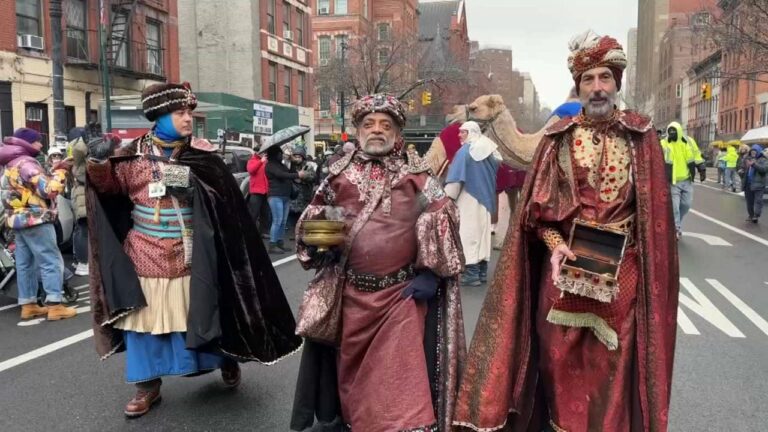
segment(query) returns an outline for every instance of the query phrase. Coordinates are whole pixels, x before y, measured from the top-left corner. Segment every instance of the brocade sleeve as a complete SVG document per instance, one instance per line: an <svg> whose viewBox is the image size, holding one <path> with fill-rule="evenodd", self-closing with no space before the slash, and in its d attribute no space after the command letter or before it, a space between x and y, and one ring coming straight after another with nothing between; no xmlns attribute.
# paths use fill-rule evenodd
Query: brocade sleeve
<svg viewBox="0 0 768 432"><path fill-rule="evenodd" d="M89 160L86 165L87 173L89 177L89 185L97 190L97 192L103 194L116 194L120 193L122 189L118 177L118 173L116 172L116 168L111 161L96 162L96 161Z"/></svg>
<svg viewBox="0 0 768 432"><path fill-rule="evenodd" d="M425 211L420 215L416 224L418 248L415 270L429 269L439 277L444 278L454 277L464 271L465 261L459 233L459 218L458 209L454 203L443 191L436 179L430 177L422 193L427 203Z"/></svg>
<svg viewBox="0 0 768 432"><path fill-rule="evenodd" d="M312 200L300 217L296 225L295 232L297 252L297 258L305 270L314 268L318 268L318 264L311 253L309 251L309 247L300 240L304 222L310 220L324 219L327 217L325 213L328 206L333 206L335 201L335 195L328 177L322 181Z"/></svg>

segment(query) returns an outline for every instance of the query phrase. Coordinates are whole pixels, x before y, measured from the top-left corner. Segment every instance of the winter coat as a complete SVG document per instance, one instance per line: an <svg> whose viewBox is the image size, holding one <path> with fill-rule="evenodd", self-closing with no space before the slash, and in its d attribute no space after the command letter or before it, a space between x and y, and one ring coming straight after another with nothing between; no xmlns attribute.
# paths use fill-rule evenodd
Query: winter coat
<svg viewBox="0 0 768 432"><path fill-rule="evenodd" d="M291 200L290 207L290 211L294 213L301 213L307 207L314 197L314 189L316 173L316 164L305 162L300 165L295 164L291 167L293 171L304 171L309 174L298 183L294 183L293 186L297 193L295 193L296 197Z"/></svg>
<svg viewBox="0 0 768 432"><path fill-rule="evenodd" d="M250 176L249 185L249 190L250 194L259 194L266 195L269 190L269 185L266 173L266 163L261 158L260 154L254 154L247 164L247 170Z"/></svg>
<svg viewBox="0 0 768 432"><path fill-rule="evenodd" d="M69 143L73 162L72 174L74 178L74 182L71 193L71 199L74 210L76 221L87 216L85 183L86 169L87 145L81 137Z"/></svg>
<svg viewBox="0 0 768 432"><path fill-rule="evenodd" d="M283 161L269 160L266 166L266 174L268 182L268 196L273 197L289 197L292 195L293 181L294 180L299 178L299 174L292 171L281 162Z"/></svg>
<svg viewBox="0 0 768 432"><path fill-rule="evenodd" d="M753 145L752 150L757 151L757 158L749 158L755 161L751 168L748 169L746 177L747 181L745 187L749 187L751 191L755 191L764 190L766 186L766 176L768 173L768 160L764 155L762 151L762 147L758 145Z"/></svg>
<svg viewBox="0 0 768 432"><path fill-rule="evenodd" d="M661 141L669 181L673 184L683 181L689 180L693 180L695 173L695 168L705 163L704 162L700 150L695 140L691 137L684 135L682 127L678 122L671 122L668 127L677 129L677 138L674 142L667 139Z"/></svg>
<svg viewBox="0 0 768 432"><path fill-rule="evenodd" d="M732 145L727 148L726 154L723 159L726 163L726 168L731 169L735 169L737 166L738 158L739 158L738 154L736 150Z"/></svg>
<svg viewBox="0 0 768 432"><path fill-rule="evenodd" d="M39 152L29 143L21 139L13 137L4 138L3 145L0 149L0 166L4 167L0 181L0 196L6 216L6 222L9 227L15 229L23 229L55 221L57 216L55 208L51 203L59 193L63 193L66 182L66 170L57 170L49 177L35 157Z"/></svg>

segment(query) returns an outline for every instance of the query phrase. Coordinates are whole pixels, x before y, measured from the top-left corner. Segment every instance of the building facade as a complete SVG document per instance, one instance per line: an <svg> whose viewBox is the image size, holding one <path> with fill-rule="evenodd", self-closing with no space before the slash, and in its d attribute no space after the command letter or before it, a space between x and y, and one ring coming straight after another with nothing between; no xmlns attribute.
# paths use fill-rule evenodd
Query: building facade
<svg viewBox="0 0 768 432"><path fill-rule="evenodd" d="M19 127L29 127L40 131L48 142L54 133L52 78L52 38L49 0L5 0L0 3L0 20L4 23L0 32L0 130L5 137ZM179 69L177 0L147 0L141 1L105 0L109 15L106 31L110 38L106 53L111 69L111 92L114 97L138 95L146 87L156 82L179 81ZM64 100L67 129L102 120L99 111L103 96L99 66L100 54L98 32L100 20L98 0L63 0L63 26L62 48L64 59ZM115 129L120 128L119 116L113 115Z"/></svg>
<svg viewBox="0 0 768 432"><path fill-rule="evenodd" d="M396 39L407 43L418 39L418 0L312 0L312 50L311 63L319 70L326 67L338 67L346 73L354 74L354 59L348 48L364 38L386 44ZM333 89L321 82L314 82L314 91L317 96L314 125L316 133L323 137L339 137L342 127L340 95ZM414 81L417 79L418 55L402 57L408 60L397 66L402 70L399 74ZM388 53L383 48L373 54L386 64ZM351 133L349 110L345 110L344 128ZM345 64L339 66L343 50L346 60ZM346 94L345 103L351 103L353 97Z"/></svg>
<svg viewBox="0 0 768 432"><path fill-rule="evenodd" d="M207 117L208 137L215 138L217 129L267 136L283 128L299 124L312 127L313 107L312 29L311 7L307 0L179 0L180 7L179 16L181 63L181 77L193 85L202 101L220 106L220 110L212 110ZM271 124L255 122L254 104L266 106L272 110ZM314 140L311 133L305 139L310 144Z"/></svg>
<svg viewBox="0 0 768 432"><path fill-rule="evenodd" d="M721 89L721 51L718 50L707 58L693 65L686 74L686 84L684 88L683 100L687 107L687 116L683 116L683 121L688 135L693 136L702 150L709 148L712 143L718 139L718 119ZM705 96L705 91L710 93Z"/></svg>
<svg viewBox="0 0 768 432"><path fill-rule="evenodd" d="M750 129L768 125L768 73L760 72L768 69L765 45L757 38L758 44L738 44L723 46L722 59L722 75L719 123L721 139L726 140L739 139ZM753 31L765 34L765 10L750 9L750 3L737 0L721 0L718 4L723 10L722 23L733 23L743 28L748 25L757 26ZM750 52L756 52L760 54L754 57L750 56ZM757 19L759 22L749 22L750 18Z"/></svg>
<svg viewBox="0 0 768 432"><path fill-rule="evenodd" d="M626 52L628 58L626 71L624 75L625 82L622 88L623 89L624 99L627 105L633 107L635 103L637 92L637 79L638 57L638 49L637 42L638 32L637 28L632 28L628 31Z"/></svg>

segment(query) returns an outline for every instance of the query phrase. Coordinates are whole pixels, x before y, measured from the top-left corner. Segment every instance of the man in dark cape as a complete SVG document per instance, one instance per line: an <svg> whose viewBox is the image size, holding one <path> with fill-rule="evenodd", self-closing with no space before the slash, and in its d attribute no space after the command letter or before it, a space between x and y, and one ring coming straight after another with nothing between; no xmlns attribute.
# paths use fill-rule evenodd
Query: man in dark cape
<svg viewBox="0 0 768 432"><path fill-rule="evenodd" d="M95 342L98 354L104 359L117 352L126 351L126 380L137 384L137 394L126 407L125 414L132 418L145 414L160 397L160 375L196 375L220 368L226 386L235 387L241 380L237 362L254 361L270 365L301 348L301 339L295 335L295 321L276 274L234 179L209 142L191 137L191 112L197 102L187 85L163 84L148 88L143 95L145 113L156 124L151 131L124 147L114 150L119 141L107 137L89 142L88 188L87 195L90 248L90 284ZM179 128L176 117L189 120Z"/></svg>

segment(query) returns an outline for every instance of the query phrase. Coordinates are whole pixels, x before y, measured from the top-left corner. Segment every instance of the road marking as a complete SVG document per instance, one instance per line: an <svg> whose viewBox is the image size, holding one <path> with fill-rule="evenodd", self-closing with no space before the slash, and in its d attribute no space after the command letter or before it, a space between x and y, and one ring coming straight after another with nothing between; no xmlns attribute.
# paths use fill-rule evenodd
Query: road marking
<svg viewBox="0 0 768 432"><path fill-rule="evenodd" d="M738 338L743 338L746 336L729 320L725 316L688 278L680 278L680 283L695 299L690 298L684 293L680 291L679 298L679 302L686 306L692 311L712 324L731 337Z"/></svg>
<svg viewBox="0 0 768 432"><path fill-rule="evenodd" d="M678 307L678 315L677 320L683 332L690 335L700 335L700 333L688 316L685 313L681 307Z"/></svg>
<svg viewBox="0 0 768 432"><path fill-rule="evenodd" d="M697 183L693 183L696 185L702 187L720 192L722 192L737 196L744 196L744 192L734 192L717 187L710 186L705 184Z"/></svg>
<svg viewBox="0 0 768 432"><path fill-rule="evenodd" d="M88 330L42 347L16 357L0 362L0 372L7 370L35 359L46 355L89 338L93 336L93 330ZM296 254L271 263L274 268L297 259ZM85 306L77 309L78 313L84 313L91 310L91 306Z"/></svg>
<svg viewBox="0 0 768 432"><path fill-rule="evenodd" d="M768 336L768 322L758 314L749 306L718 281L714 279L706 279L707 282L728 300L738 309L754 324L764 333Z"/></svg>
<svg viewBox="0 0 768 432"><path fill-rule="evenodd" d="M60 349L89 338L93 336L93 330L88 330L69 337L18 356L2 362L0 362L0 372L7 370L32 360L54 352Z"/></svg>
<svg viewBox="0 0 768 432"><path fill-rule="evenodd" d="M687 237L697 238L702 240L711 246L731 246L733 245L720 237L712 235L706 234L696 233L683 231L682 236Z"/></svg>
<svg viewBox="0 0 768 432"><path fill-rule="evenodd" d="M768 247L768 240L765 239L752 234L735 227L724 222L693 209L689 212L720 226L757 242L763 245Z"/></svg>

